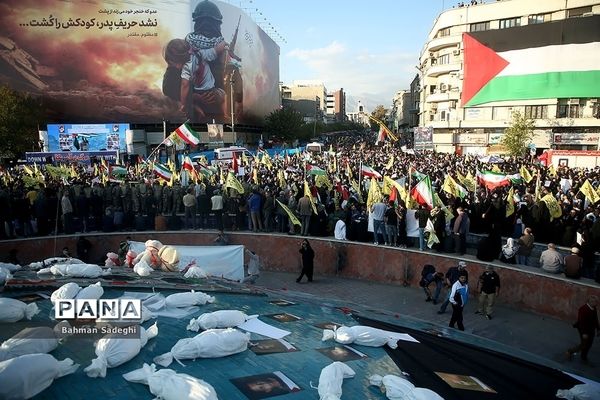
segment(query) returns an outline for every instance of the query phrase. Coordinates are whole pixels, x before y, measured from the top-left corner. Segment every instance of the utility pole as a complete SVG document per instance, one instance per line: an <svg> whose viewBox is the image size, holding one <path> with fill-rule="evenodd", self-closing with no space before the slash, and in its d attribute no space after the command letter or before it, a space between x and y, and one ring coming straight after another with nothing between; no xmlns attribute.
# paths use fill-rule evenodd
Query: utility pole
<svg viewBox="0 0 600 400"><path fill-rule="evenodd" d="M235 69L232 69L232 71L230 77L230 103L231 119L231 123L233 138L233 142L237 144L237 139L235 131L234 107L234 79Z"/></svg>

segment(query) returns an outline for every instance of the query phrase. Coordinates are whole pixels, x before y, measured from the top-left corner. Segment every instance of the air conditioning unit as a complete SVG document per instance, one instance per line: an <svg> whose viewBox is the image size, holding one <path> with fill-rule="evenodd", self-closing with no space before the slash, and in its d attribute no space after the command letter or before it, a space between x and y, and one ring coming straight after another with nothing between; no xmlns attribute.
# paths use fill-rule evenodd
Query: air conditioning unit
<svg viewBox="0 0 600 400"><path fill-rule="evenodd" d="M431 57L435 56L434 55L434 52L430 52L429 55Z"/></svg>
<svg viewBox="0 0 600 400"><path fill-rule="evenodd" d="M451 109L456 109L457 105L457 101L456 100L452 100L451 102L450 100L449 107Z"/></svg>
<svg viewBox="0 0 600 400"><path fill-rule="evenodd" d="M580 104L580 99L569 99L569 104L572 105L576 105Z"/></svg>
<svg viewBox="0 0 600 400"><path fill-rule="evenodd" d="M449 87L445 84L444 83L440 84L440 90L442 93L446 91L448 88Z"/></svg>
<svg viewBox="0 0 600 400"><path fill-rule="evenodd" d="M458 56L460 55L460 50L456 49L457 50L453 50L453 55Z"/></svg>
<svg viewBox="0 0 600 400"><path fill-rule="evenodd" d="M595 14L592 12L586 12L588 13L584 13L580 16L585 17L592 16Z"/></svg>

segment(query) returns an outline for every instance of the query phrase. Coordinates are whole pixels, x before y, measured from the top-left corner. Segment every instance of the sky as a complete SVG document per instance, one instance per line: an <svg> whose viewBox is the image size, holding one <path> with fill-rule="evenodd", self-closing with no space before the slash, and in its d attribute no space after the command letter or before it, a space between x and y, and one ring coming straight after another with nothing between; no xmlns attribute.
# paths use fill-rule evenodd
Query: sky
<svg viewBox="0 0 600 400"><path fill-rule="evenodd" d="M457 4L459 0L374 0L368 1L341 0L227 0L231 4L241 8L263 27L272 26L285 41L280 40L278 34L270 34L280 46L280 81L289 85L295 80L321 80L329 92L343 88L347 97L346 111L355 111L359 100L370 111L380 104L387 108L391 106L394 94L399 90L408 89L410 83L417 73L419 55L436 18L444 7L449 8Z"/></svg>

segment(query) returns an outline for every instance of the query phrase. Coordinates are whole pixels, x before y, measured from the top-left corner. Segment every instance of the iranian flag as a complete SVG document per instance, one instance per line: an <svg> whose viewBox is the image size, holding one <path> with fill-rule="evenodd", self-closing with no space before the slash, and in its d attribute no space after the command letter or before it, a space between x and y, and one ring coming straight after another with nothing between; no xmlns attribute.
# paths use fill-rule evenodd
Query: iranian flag
<svg viewBox="0 0 600 400"><path fill-rule="evenodd" d="M309 164L307 164L306 167L307 173L311 175L325 175L327 174L326 171L316 166Z"/></svg>
<svg viewBox="0 0 600 400"><path fill-rule="evenodd" d="M413 199L415 199L419 204L424 205L431 209L433 208L433 191L431 186L431 182L429 176L425 176L410 192Z"/></svg>
<svg viewBox="0 0 600 400"><path fill-rule="evenodd" d="M184 169L189 171L193 171L194 169L193 162L189 156L185 156L183 160L182 167Z"/></svg>
<svg viewBox="0 0 600 400"><path fill-rule="evenodd" d="M462 105L468 107L493 102L536 99L569 98L595 98L600 96L600 24L600 15L566 19L538 24L532 24L504 29L463 33L464 61L464 75L461 99Z"/></svg>
<svg viewBox="0 0 600 400"><path fill-rule="evenodd" d="M365 165L362 165L361 167L361 171L362 175L370 177L379 178L383 177L382 176L381 174L369 166Z"/></svg>
<svg viewBox="0 0 600 400"><path fill-rule="evenodd" d="M199 134L192 129L187 123L185 123L175 130L175 132L185 143L193 145L197 145L199 142Z"/></svg>
<svg viewBox="0 0 600 400"><path fill-rule="evenodd" d="M512 182L506 174L498 173L490 171L484 171L477 174L478 181L485 186L490 190L500 187L509 185Z"/></svg>
<svg viewBox="0 0 600 400"><path fill-rule="evenodd" d="M154 173L164 180L170 181L172 177L172 174L168 167L165 166L161 164L154 164L153 169Z"/></svg>

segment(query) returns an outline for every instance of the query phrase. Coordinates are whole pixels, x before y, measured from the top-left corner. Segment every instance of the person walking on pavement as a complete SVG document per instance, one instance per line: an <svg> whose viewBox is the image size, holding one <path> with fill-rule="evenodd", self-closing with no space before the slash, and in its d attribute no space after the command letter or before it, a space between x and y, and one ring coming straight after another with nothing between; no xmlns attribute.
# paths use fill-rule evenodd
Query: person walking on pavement
<svg viewBox="0 0 600 400"><path fill-rule="evenodd" d="M594 295L589 297L586 303L579 308L577 321L572 325L578 330L580 338L580 343L577 345L567 350L566 354L568 359L572 359L573 355L581 351L581 361L588 364L588 353L592 346L594 339L594 334L600 336L600 324L599 324L597 311L598 297Z"/></svg>
<svg viewBox="0 0 600 400"><path fill-rule="evenodd" d="M464 331L463 318L463 311L468 299L468 285L466 271L462 271L459 275L458 280L453 284L450 295L449 300L452 305L453 311L451 319L449 323L449 327L454 328L455 323L457 325L459 330Z"/></svg>
<svg viewBox="0 0 600 400"><path fill-rule="evenodd" d="M303 267L300 275L295 282L299 283L306 274L309 282L313 282L313 278L314 258L315 254L307 239L304 239L302 242L301 247L299 251L302 256L302 263Z"/></svg>
<svg viewBox="0 0 600 400"><path fill-rule="evenodd" d="M464 273L467 278L468 283L468 273L466 270L466 262L460 261L457 266L451 267L446 273L445 277L446 281L446 286L451 289L456 281L457 283L459 275ZM450 297L448 297L442 304L439 311L436 313L441 314L445 312L447 307L450 302Z"/></svg>
<svg viewBox="0 0 600 400"><path fill-rule="evenodd" d="M494 270L493 265L487 265L486 270L483 272L478 281L477 288L480 292L478 302L478 308L475 314L483 314L488 320L492 319L493 306L496 298L499 294L500 288L500 277Z"/></svg>
<svg viewBox="0 0 600 400"><path fill-rule="evenodd" d="M444 276L441 272L436 272L435 267L429 264L424 266L422 272L421 271L422 278L420 282L420 285L423 289L426 295L426 302L433 301L433 305L437 305L442 287L443 286ZM429 287L431 283L435 283L435 290L433 296Z"/></svg>
<svg viewBox="0 0 600 400"><path fill-rule="evenodd" d="M458 207L457 210L458 215L454 223L453 229L455 245L455 252L463 256L466 252L466 238L469 231L470 224L470 220L468 215L462 207Z"/></svg>

